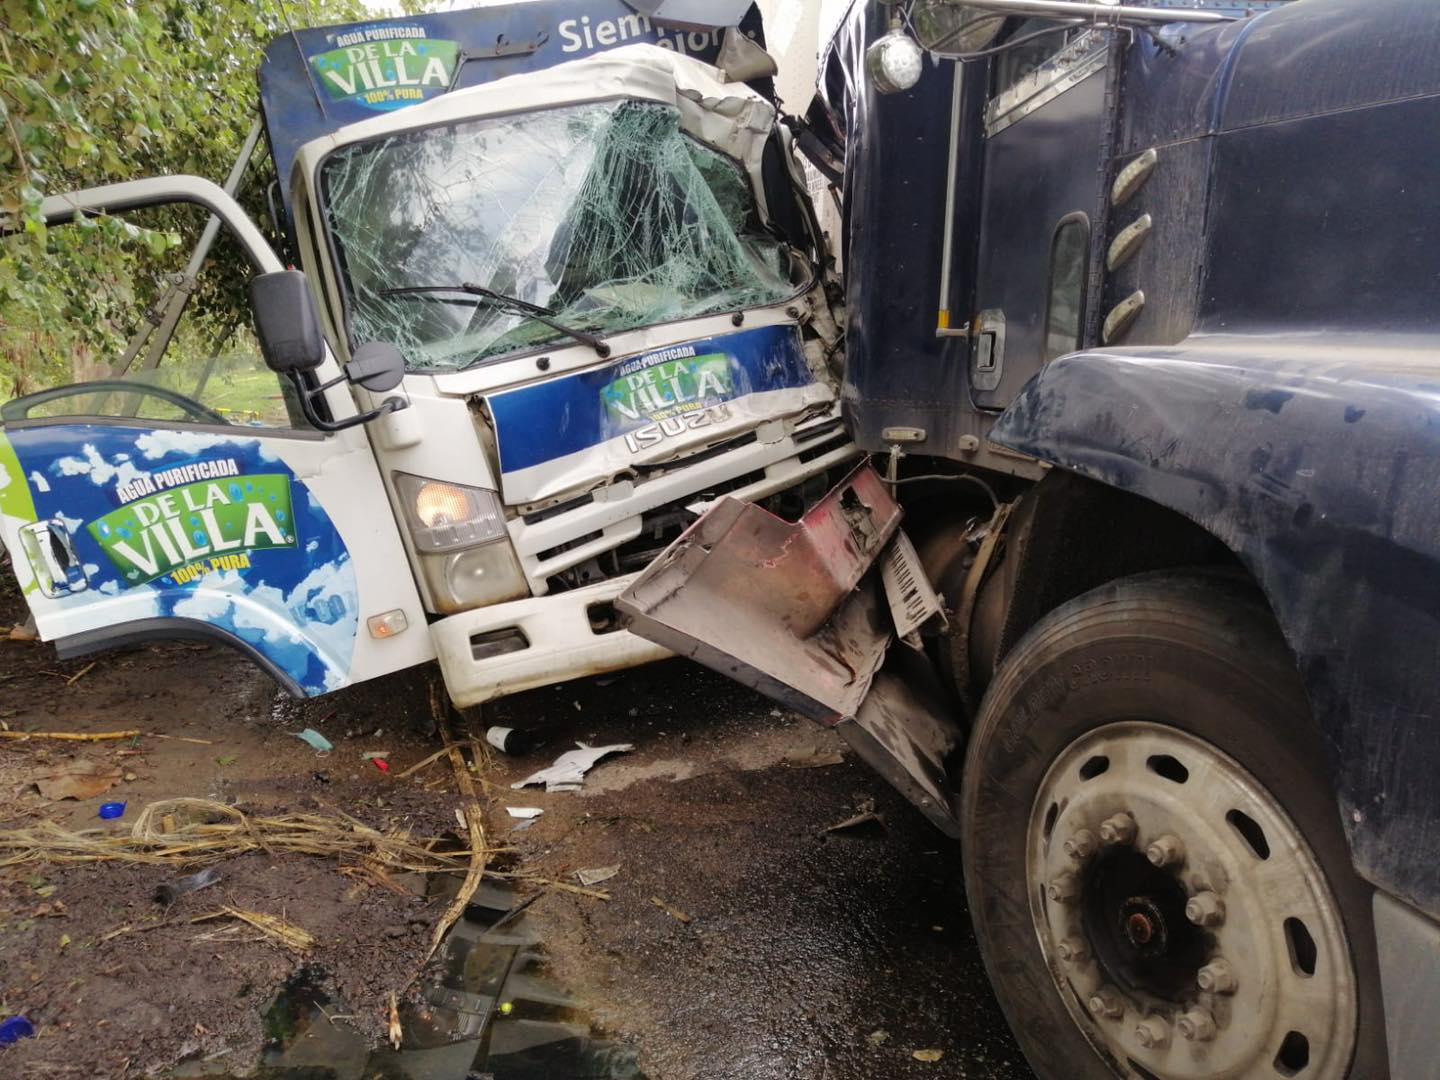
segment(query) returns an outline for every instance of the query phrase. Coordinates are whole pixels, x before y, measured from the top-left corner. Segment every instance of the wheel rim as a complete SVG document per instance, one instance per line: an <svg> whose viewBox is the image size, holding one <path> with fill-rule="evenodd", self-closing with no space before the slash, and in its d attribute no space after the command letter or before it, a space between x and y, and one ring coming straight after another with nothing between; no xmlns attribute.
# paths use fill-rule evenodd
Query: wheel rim
<svg viewBox="0 0 1440 1080"><path fill-rule="evenodd" d="M1312 850L1281 805L1239 764L1207 742L1165 725L1127 721L1095 729L1071 743L1053 763L1038 791L1027 830L1027 870L1031 910L1042 952L1068 1011L1118 1076L1172 1080L1297 1077L1318 1080L1343 1077L1353 1049L1357 1019L1356 979L1339 909Z"/></svg>

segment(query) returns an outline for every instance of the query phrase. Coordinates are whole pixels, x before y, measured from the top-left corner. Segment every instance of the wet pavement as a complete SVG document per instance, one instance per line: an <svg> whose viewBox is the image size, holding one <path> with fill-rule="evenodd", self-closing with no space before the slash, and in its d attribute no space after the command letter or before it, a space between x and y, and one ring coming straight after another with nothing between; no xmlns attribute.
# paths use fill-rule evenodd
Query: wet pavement
<svg viewBox="0 0 1440 1080"><path fill-rule="evenodd" d="M968 925L959 851L823 730L692 664L673 661L506 698L454 724L477 739L489 723L527 729L545 741L519 758L497 754L480 770L490 843L510 849L492 858L493 869L576 886L578 870L619 866L594 896L512 879L492 878L437 967L411 982L441 903L356 882L331 860L250 854L225 863L223 892L179 899L175 917L143 932L114 935L155 916L156 870L142 866L43 866L12 871L0 887L26 918L0 924L6 998L36 1021L37 1038L3 1051L26 1077L152 1074L188 1054L190 1073L313 1080L644 1077L654 1080L886 1080L891 1077L1013 1079L1030 1076L995 1004ZM190 795L262 808L344 812L429 837L451 826L458 801L445 761L401 779L437 745L413 729L429 716L424 680L386 679L301 705L277 698L272 683L225 652L178 645L108 655L92 670L55 660L43 646L10 644L0 712L14 728L110 731L117 715L163 737L70 749L17 743L0 761L13 822L38 814L67 827L89 827L101 798L129 799L134 812L152 800ZM290 917L320 942L304 959L256 938L188 923L221 901ZM51 806L23 782L33 769L77 756L130 770L106 795ZM598 763L575 793L510 787L579 742L635 746ZM389 991L398 990L404 1035L398 1054L379 1043ZM307 725L327 734L336 751L320 757L292 736ZM872 807L882 821L832 833L825 829ZM507 805L544 810L526 830L515 830ZM514 897L530 901L521 915L497 926ZM391 757L388 775L366 759L381 749ZM915 1051L940 1051L938 1061L916 1060Z"/></svg>
<svg viewBox="0 0 1440 1080"><path fill-rule="evenodd" d="M438 961L418 997L396 1009L401 1031L400 1048L374 1045L348 1024L349 1008L328 990L324 971L303 968L264 1012L265 1045L258 1068L246 1080L480 1080L645 1080L634 1049L612 1041L595 1030L582 1005L547 977L543 942L528 924L524 903L512 890L485 886L447 938ZM238 1080L227 1062L198 1060L181 1066L170 1077Z"/></svg>
<svg viewBox="0 0 1440 1080"><path fill-rule="evenodd" d="M621 865L621 873L604 883L610 902L548 892L535 903L531 917L548 944L552 970L587 1003L609 1031L622 1032L638 1047L645 1075L672 1080L817 1078L851 1080L914 1076L1003 1080L1031 1077L989 989L965 909L959 846L946 839L865 767L846 754L840 740L729 681L683 661L669 661L610 680L594 679L503 700L488 711L493 723L542 725L550 743L525 758L495 762L496 781L520 779L580 739L595 745L632 741L637 749L596 765L580 793L550 795L493 784L488 789L502 804L544 807L535 826L512 836L526 869L558 878L583 868ZM832 833L823 830L873 805L883 822ZM914 1050L942 1050L938 1063L917 1061ZM693 918L683 924L653 901Z"/></svg>

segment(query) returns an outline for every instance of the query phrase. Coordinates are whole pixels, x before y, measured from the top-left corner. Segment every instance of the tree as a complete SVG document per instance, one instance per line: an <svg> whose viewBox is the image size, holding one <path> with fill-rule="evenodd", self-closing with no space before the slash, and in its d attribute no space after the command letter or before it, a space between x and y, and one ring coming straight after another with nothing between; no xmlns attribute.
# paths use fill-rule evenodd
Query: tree
<svg viewBox="0 0 1440 1080"><path fill-rule="evenodd" d="M96 235L77 239L75 229L47 229L39 213L46 194L155 174L188 172L221 181L233 164L256 112L256 71L263 46L287 28L284 2L255 4L245 0L0 0L0 219L13 231L0 248L0 401L17 391L14 383L54 375L76 350L110 349L124 330L106 313L105 283L147 280L135 251L161 261L180 238L160 215L141 229L113 219L87 224L114 244L96 243ZM341 22L366 17L360 0L318 0L303 7L320 22ZM76 285L94 283L96 303L75 308ZM124 306L147 305L154 295L126 296Z"/></svg>

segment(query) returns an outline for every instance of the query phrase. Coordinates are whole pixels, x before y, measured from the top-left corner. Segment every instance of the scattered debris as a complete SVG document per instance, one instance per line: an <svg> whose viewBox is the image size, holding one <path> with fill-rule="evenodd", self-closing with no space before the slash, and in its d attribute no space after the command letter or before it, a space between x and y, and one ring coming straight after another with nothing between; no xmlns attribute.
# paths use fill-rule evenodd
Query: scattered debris
<svg viewBox="0 0 1440 1080"><path fill-rule="evenodd" d="M943 1051L939 1049L920 1049L912 1052L912 1056L915 1060L923 1062L932 1063L940 1061L943 1056Z"/></svg>
<svg viewBox="0 0 1440 1080"><path fill-rule="evenodd" d="M585 775L600 759L612 754L634 750L633 744L617 744L601 747L590 747L583 743L577 743L577 749L568 751L560 755L551 766L511 785L513 789L520 789L530 785L544 783L547 793L579 790Z"/></svg>
<svg viewBox="0 0 1440 1080"><path fill-rule="evenodd" d="M612 866L577 870L575 875L582 885L588 887L596 885L616 876L620 870L620 864Z"/></svg>
<svg viewBox="0 0 1440 1080"><path fill-rule="evenodd" d="M166 905L171 905L181 896L207 887L221 880L221 875L218 869L208 868L199 872L158 885L155 891L155 900Z"/></svg>
<svg viewBox="0 0 1440 1080"><path fill-rule="evenodd" d="M227 905L215 911L192 918L190 923L198 923L226 917L237 919L249 925L294 951L304 952L313 948L317 942L308 932L279 916L232 907Z"/></svg>
<svg viewBox="0 0 1440 1080"><path fill-rule="evenodd" d="M869 1034L866 1038L871 1045L878 1047L888 1041L890 1037L888 1032L883 1029L877 1029Z"/></svg>
<svg viewBox="0 0 1440 1080"><path fill-rule="evenodd" d="M534 747L535 741L530 732L508 727L492 726L485 733L486 742L506 755L518 755L527 753Z"/></svg>
<svg viewBox="0 0 1440 1080"><path fill-rule="evenodd" d="M389 763L384 758L376 757L371 759L376 768L383 773L389 773L390 767Z"/></svg>
<svg viewBox="0 0 1440 1080"><path fill-rule="evenodd" d="M323 753L333 751L333 745L325 736L311 728L307 728L300 732L288 733L304 741L316 750Z"/></svg>
<svg viewBox="0 0 1440 1080"><path fill-rule="evenodd" d="M147 737L184 742L201 745L213 745L213 741L199 738L187 737L150 732Z"/></svg>
<svg viewBox="0 0 1440 1080"><path fill-rule="evenodd" d="M14 1015L6 1018L0 1025L0 1045L11 1045L21 1038L35 1037L35 1029L29 1020L22 1015Z"/></svg>
<svg viewBox="0 0 1440 1080"><path fill-rule="evenodd" d="M104 741L139 737L142 733L138 730L132 730L96 733L44 732L21 732L0 730L0 738L4 738L20 740L47 739L74 741Z"/></svg>
<svg viewBox="0 0 1440 1080"><path fill-rule="evenodd" d="M807 751L794 751L785 755L782 762L786 766L793 768L812 768L825 767L843 764L845 759L842 753L837 750L822 750L817 748Z"/></svg>
<svg viewBox="0 0 1440 1080"><path fill-rule="evenodd" d="M48 770L35 774L32 779L42 797L51 800L73 799L83 801L102 795L122 779L123 772L119 767L101 762L79 759L52 766Z"/></svg>
<svg viewBox="0 0 1440 1080"><path fill-rule="evenodd" d="M484 874L486 859L481 805L475 790L474 780L461 751L454 743L448 721L448 704L444 701L438 684L432 683L430 689L431 713L442 738L449 748L448 755L459 790L466 801L464 817L470 842L470 862L464 879L456 895L435 926L425 960L430 959L452 926L459 920L480 884Z"/></svg>
<svg viewBox="0 0 1440 1080"><path fill-rule="evenodd" d="M218 757L214 759L217 766L226 767L235 763L238 759L238 755L227 755Z"/></svg>
<svg viewBox="0 0 1440 1080"><path fill-rule="evenodd" d="M822 832L829 833L851 829L872 822L884 827L884 818L876 812L876 801L872 798L867 798L858 804L858 812L853 816L826 827Z"/></svg>
<svg viewBox="0 0 1440 1080"><path fill-rule="evenodd" d="M694 917L668 904L664 901L657 897L651 896L650 903L663 911L683 924L689 925L692 922Z"/></svg>
<svg viewBox="0 0 1440 1080"><path fill-rule="evenodd" d="M20 642L34 642L39 640L38 632L33 614L28 617L24 623L11 627L7 635L8 640Z"/></svg>
<svg viewBox="0 0 1440 1080"><path fill-rule="evenodd" d="M65 683L67 687L72 685L82 678L93 669L97 666L98 661L92 661L84 667L74 674L65 679Z"/></svg>
<svg viewBox="0 0 1440 1080"><path fill-rule="evenodd" d="M544 809L535 807L508 807L507 805L506 810L510 817L518 819L533 819L543 814Z"/></svg>
<svg viewBox="0 0 1440 1080"><path fill-rule="evenodd" d="M120 818L124 815L127 803L122 801L120 802L108 802L101 804L98 810L98 817L107 820L112 820Z"/></svg>
<svg viewBox="0 0 1440 1080"><path fill-rule="evenodd" d="M552 888L569 893L588 897L609 902L612 898L607 891L586 888L561 881L535 876L528 873L506 872L486 870L484 875L497 879L522 882Z"/></svg>
<svg viewBox="0 0 1440 1080"><path fill-rule="evenodd" d="M0 831L0 853L14 852L0 859L0 867L31 862L88 862L111 860L154 865L205 865L251 851L288 852L340 858L350 862L368 860L386 869L425 872L452 871L465 865L461 857L474 857L474 852L443 853L432 849L434 843L399 830L380 831L348 815L291 814L253 817L225 804L205 799L170 799L149 804L140 813L129 833L110 834L98 829L71 832L48 820L31 827Z"/></svg>
<svg viewBox="0 0 1440 1080"><path fill-rule="evenodd" d="M363 760L387 759L390 755L388 751L368 751L361 754L362 761Z"/></svg>
<svg viewBox="0 0 1440 1080"><path fill-rule="evenodd" d="M392 990L389 995L388 1006L388 1037L393 1049L400 1050L403 1031L399 1016L396 992Z"/></svg>
<svg viewBox="0 0 1440 1080"><path fill-rule="evenodd" d="M464 746L470 746L473 755L477 753L473 741L463 743L447 744L397 775L397 779L405 779L447 755L452 749Z"/></svg>

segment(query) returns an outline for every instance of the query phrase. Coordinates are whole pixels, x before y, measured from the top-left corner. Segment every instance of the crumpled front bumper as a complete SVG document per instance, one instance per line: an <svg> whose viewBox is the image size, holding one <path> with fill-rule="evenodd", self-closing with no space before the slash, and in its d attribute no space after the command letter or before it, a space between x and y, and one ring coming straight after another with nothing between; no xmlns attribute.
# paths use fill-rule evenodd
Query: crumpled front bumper
<svg viewBox="0 0 1440 1080"><path fill-rule="evenodd" d="M429 627L448 692L457 707L473 706L504 695L584 676L623 669L670 656L669 650L620 628L613 611L614 600L635 578L626 575L580 589L489 606L443 618ZM524 647L494 654L497 640L516 644L515 634L523 635Z"/></svg>

